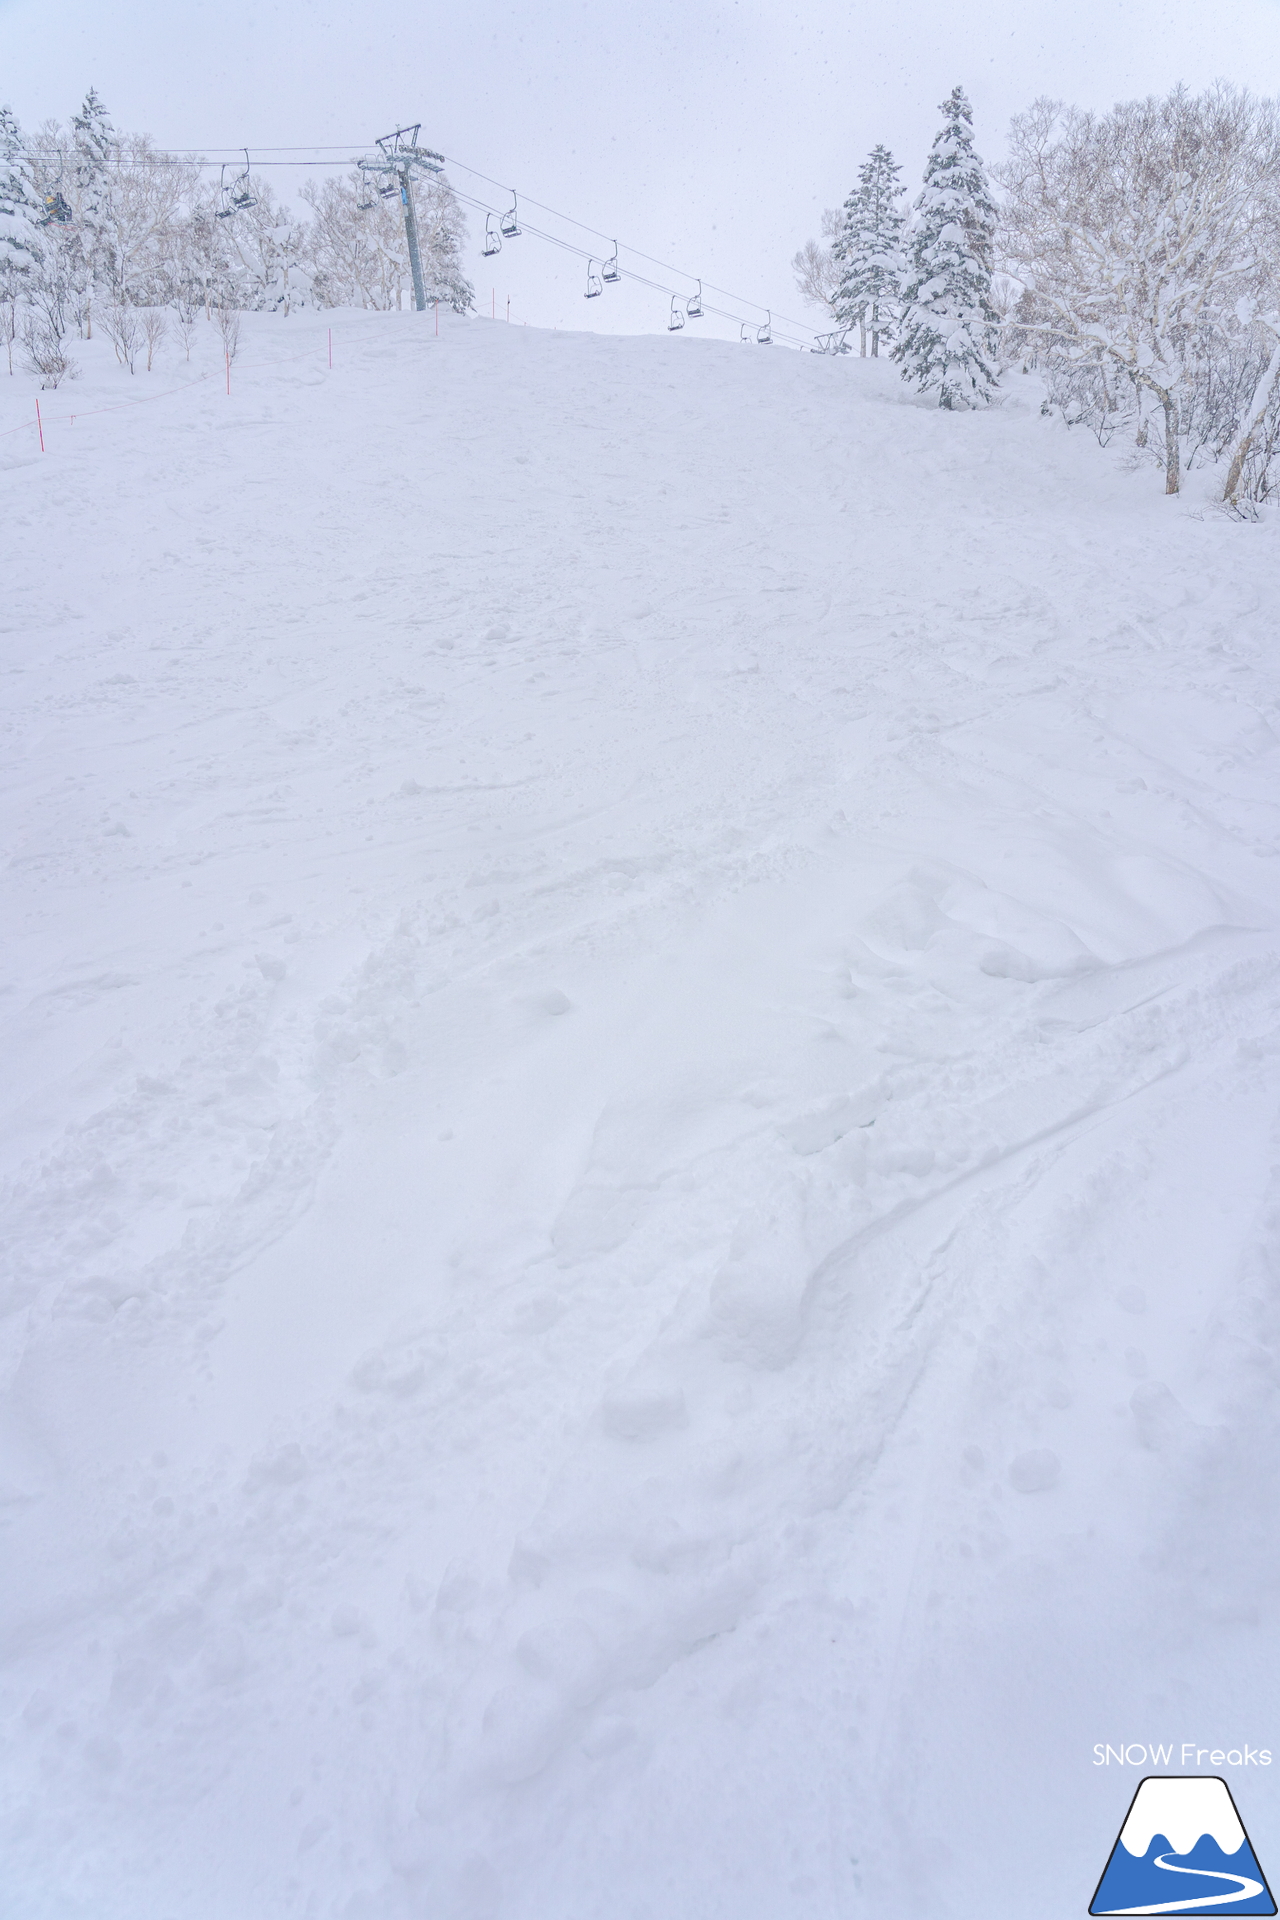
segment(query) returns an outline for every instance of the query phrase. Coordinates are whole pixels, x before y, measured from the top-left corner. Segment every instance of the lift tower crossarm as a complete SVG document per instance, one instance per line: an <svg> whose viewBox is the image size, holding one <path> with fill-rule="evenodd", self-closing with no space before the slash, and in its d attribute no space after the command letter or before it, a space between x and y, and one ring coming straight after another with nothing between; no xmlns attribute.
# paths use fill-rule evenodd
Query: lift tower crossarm
<svg viewBox="0 0 1280 1920"><path fill-rule="evenodd" d="M443 170L445 156L417 145L420 123L411 127L403 127L376 141L381 157L359 159L357 167L368 174L384 174L394 176L399 187L404 213L406 234L417 311L425 311L426 301L412 188L414 171L439 175Z"/></svg>

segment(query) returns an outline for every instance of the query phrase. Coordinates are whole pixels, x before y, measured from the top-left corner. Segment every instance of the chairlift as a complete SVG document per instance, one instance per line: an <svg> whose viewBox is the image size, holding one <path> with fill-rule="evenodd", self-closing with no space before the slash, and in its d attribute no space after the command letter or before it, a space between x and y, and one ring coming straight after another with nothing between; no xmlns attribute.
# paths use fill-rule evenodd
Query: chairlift
<svg viewBox="0 0 1280 1920"><path fill-rule="evenodd" d="M221 219L226 219L251 208L257 204L257 197L252 191L250 176L251 172L248 152L245 148L245 166L228 185L226 177L228 163L224 163L221 170L219 193L221 203L215 216Z"/></svg>
<svg viewBox="0 0 1280 1920"><path fill-rule="evenodd" d="M740 343L754 343L755 335L755 330L746 323L741 323L740 328Z"/></svg>
<svg viewBox="0 0 1280 1920"><path fill-rule="evenodd" d="M596 270L594 260L589 259L587 264L586 285L584 297L588 299L600 297L603 291L602 274Z"/></svg>
<svg viewBox="0 0 1280 1920"><path fill-rule="evenodd" d="M669 331L676 331L682 329L685 324L685 315L680 309L677 296L672 295L668 324Z"/></svg>
<svg viewBox="0 0 1280 1920"><path fill-rule="evenodd" d="M697 292L686 300L686 312L689 319L702 318L703 314L701 283L699 279Z"/></svg>
<svg viewBox="0 0 1280 1920"><path fill-rule="evenodd" d="M501 237L494 223L497 217L492 211L487 217L483 246L483 253L485 257L491 257L501 252Z"/></svg>
<svg viewBox="0 0 1280 1920"><path fill-rule="evenodd" d="M42 195L45 211L38 224L42 226L51 224L62 225L74 223L74 212L60 189L66 174L65 157L60 150L58 154L59 166L58 175L52 186L44 190Z"/></svg>
<svg viewBox="0 0 1280 1920"><path fill-rule="evenodd" d="M613 254L602 263L600 274L602 282L606 284L617 284L621 278L621 274L618 262L618 248L615 240Z"/></svg>
<svg viewBox="0 0 1280 1920"><path fill-rule="evenodd" d="M767 312L766 324L756 330L756 343L764 345L772 344L771 321L771 312Z"/></svg>
<svg viewBox="0 0 1280 1920"><path fill-rule="evenodd" d="M503 239L518 237L521 233L517 212L517 197L513 189L513 200L512 207L502 216L500 224L500 232Z"/></svg>

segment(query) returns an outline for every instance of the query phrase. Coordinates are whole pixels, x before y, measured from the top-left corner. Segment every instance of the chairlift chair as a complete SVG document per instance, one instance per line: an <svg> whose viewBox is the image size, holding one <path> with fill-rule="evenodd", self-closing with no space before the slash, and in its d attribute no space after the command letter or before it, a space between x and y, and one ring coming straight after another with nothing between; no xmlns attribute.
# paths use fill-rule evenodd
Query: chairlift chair
<svg viewBox="0 0 1280 1920"><path fill-rule="evenodd" d="M603 261L600 272L601 281L606 284L617 284L621 278L621 274L618 262L618 248L615 240L612 256Z"/></svg>
<svg viewBox="0 0 1280 1920"><path fill-rule="evenodd" d="M764 345L772 344L771 321L771 313L767 313L766 324L756 329L756 343Z"/></svg>
<svg viewBox="0 0 1280 1920"><path fill-rule="evenodd" d="M602 275L596 271L594 260L588 260L586 280L586 286L584 297L588 299L599 297L603 292Z"/></svg>
<svg viewBox="0 0 1280 1920"><path fill-rule="evenodd" d="M740 343L753 343L754 339L754 330L746 323L741 323L740 328Z"/></svg>
<svg viewBox="0 0 1280 1920"><path fill-rule="evenodd" d="M682 329L685 324L685 315L679 308L677 296L672 295L668 324L669 331L676 331Z"/></svg>
<svg viewBox="0 0 1280 1920"><path fill-rule="evenodd" d="M512 207L501 217L500 228L501 237L505 239L517 237L521 234L517 211L517 197L513 189L513 198Z"/></svg>
<svg viewBox="0 0 1280 1920"><path fill-rule="evenodd" d="M483 246L483 253L485 257L491 257L501 252L501 237L494 223L497 217L492 211L487 217Z"/></svg>
<svg viewBox="0 0 1280 1920"><path fill-rule="evenodd" d="M43 190L42 196L45 211L38 223L40 226L74 224L74 212L61 190L67 173L65 155L58 150L58 175L52 185Z"/></svg>
<svg viewBox="0 0 1280 1920"><path fill-rule="evenodd" d="M248 152L245 148L245 166L228 185L226 178L228 162L222 165L219 190L221 204L215 216L223 220L256 206L258 200L251 187L251 171Z"/></svg>
<svg viewBox="0 0 1280 1920"><path fill-rule="evenodd" d="M699 279L697 292L686 300L686 312L689 319L702 318L703 314L701 283Z"/></svg>

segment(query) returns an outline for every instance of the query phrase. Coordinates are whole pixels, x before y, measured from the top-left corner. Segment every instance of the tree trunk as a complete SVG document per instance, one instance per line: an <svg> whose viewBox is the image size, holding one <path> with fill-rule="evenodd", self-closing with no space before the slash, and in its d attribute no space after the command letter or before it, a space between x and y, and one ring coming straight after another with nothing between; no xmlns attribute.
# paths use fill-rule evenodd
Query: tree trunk
<svg viewBox="0 0 1280 1920"><path fill-rule="evenodd" d="M880 337L879 326L878 301L872 305L871 324L871 357L879 357L879 341Z"/></svg>
<svg viewBox="0 0 1280 1920"><path fill-rule="evenodd" d="M867 330L865 322L865 315L860 315L859 321L860 339L860 349L861 357L867 357Z"/></svg>
<svg viewBox="0 0 1280 1920"><path fill-rule="evenodd" d="M1171 396L1163 391L1160 395L1165 416L1166 460L1166 495L1176 495L1180 489L1180 451L1178 439L1176 410Z"/></svg>
<svg viewBox="0 0 1280 1920"><path fill-rule="evenodd" d="M1243 423L1243 432L1233 454L1222 496L1224 504L1235 505L1244 466L1255 434L1265 414L1275 388L1280 382L1280 335L1277 335L1275 348L1254 394Z"/></svg>
<svg viewBox="0 0 1280 1920"><path fill-rule="evenodd" d="M1165 417L1166 495L1176 495L1180 490L1180 451L1177 427L1177 410L1172 394L1143 372L1136 376L1140 385L1147 387L1160 401Z"/></svg>

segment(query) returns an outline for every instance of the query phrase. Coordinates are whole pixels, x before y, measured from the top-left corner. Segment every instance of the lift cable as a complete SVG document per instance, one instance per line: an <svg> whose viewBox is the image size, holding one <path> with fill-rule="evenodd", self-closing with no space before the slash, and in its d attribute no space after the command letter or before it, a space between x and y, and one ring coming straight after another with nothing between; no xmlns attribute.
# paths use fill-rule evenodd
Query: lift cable
<svg viewBox="0 0 1280 1920"><path fill-rule="evenodd" d="M522 231L544 240L583 260L595 260L600 257L562 237L526 223ZM679 290L627 267L619 267L619 277L671 298L685 299ZM748 327L753 333L757 331L757 322L746 320L742 314L704 302L701 312L724 319L740 327ZM461 203L486 213L495 211L479 199L453 189ZM775 331L773 338L783 344L799 349L808 347L808 337L798 341L789 334ZM748 306L755 304L746 300Z"/></svg>

